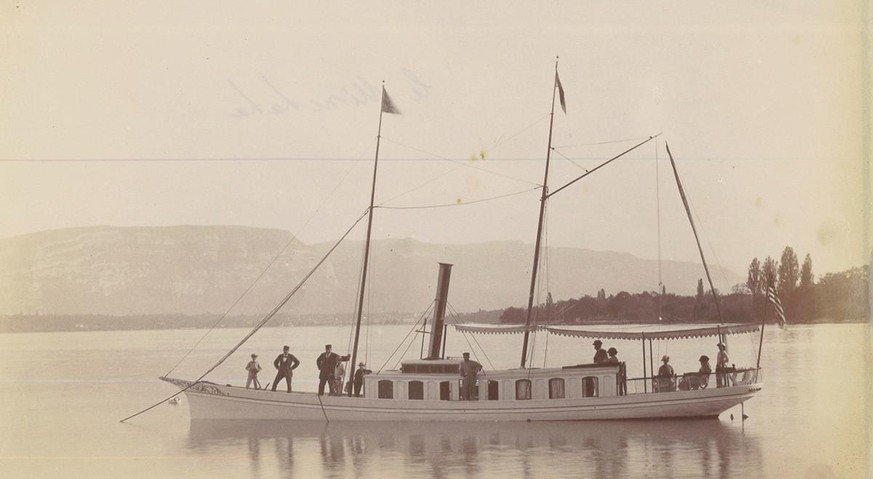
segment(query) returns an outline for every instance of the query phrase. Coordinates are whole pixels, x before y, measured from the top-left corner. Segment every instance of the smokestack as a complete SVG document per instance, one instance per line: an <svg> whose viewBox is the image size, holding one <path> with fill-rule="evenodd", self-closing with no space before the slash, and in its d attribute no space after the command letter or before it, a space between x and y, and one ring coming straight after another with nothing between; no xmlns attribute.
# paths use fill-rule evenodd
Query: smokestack
<svg viewBox="0 0 873 479"><path fill-rule="evenodd" d="M452 264L439 263L439 271L438 282L436 292L436 305L434 309L434 320L432 326L428 351L427 359L440 359L443 341L444 322L450 279Z"/></svg>

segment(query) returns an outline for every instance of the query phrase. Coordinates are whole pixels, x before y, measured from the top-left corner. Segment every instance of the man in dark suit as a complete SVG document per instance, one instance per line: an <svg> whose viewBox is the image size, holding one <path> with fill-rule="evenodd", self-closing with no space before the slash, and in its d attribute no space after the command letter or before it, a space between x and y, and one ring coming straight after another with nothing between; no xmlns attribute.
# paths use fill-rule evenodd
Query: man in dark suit
<svg viewBox="0 0 873 479"><path fill-rule="evenodd" d="M272 391L276 391L276 388L280 379L285 378L287 385L287 391L292 393L292 382L293 370L299 366L300 362L294 355L289 352L289 346L285 345L283 348L283 353L277 356L273 363L275 368L278 370L272 386Z"/></svg>
<svg viewBox="0 0 873 479"><path fill-rule="evenodd" d="M360 367L355 371L354 376L353 385L354 383L354 397L360 397L364 382L364 376L373 372L365 368L366 364L364 362L360 362L358 366Z"/></svg>
<svg viewBox="0 0 873 479"><path fill-rule="evenodd" d="M601 348L602 342L598 339L593 342L595 350L595 354L593 359L593 363L599 364L601 363L605 363L608 358L607 351Z"/></svg>
<svg viewBox="0 0 873 479"><path fill-rule="evenodd" d="M338 395L342 392L333 390L333 386L335 379L335 371L337 363L341 361L349 361L350 355L341 356L332 352L332 345L328 344L325 347L325 352L318 357L316 362L319 369L319 382L318 395L323 395L324 391L324 387L326 383L330 385L329 395Z"/></svg>

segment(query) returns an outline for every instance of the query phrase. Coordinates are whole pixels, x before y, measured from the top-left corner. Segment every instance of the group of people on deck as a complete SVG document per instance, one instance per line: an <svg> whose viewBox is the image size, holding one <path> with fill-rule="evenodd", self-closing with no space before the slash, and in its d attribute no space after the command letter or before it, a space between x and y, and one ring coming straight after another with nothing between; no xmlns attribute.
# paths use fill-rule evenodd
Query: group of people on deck
<svg viewBox="0 0 873 479"><path fill-rule="evenodd" d="M700 367L696 375L686 375L680 380L678 387L683 390L692 389L705 389L709 383L709 378L712 373L709 356L701 355L699 359ZM716 387L729 387L734 381L733 372L736 368L728 366L729 358L727 354L725 344L720 342L716 345L719 349L716 359ZM670 358L667 354L661 358L662 364L659 369L657 378L658 391L672 391L677 389L676 376L673 367L669 364Z"/></svg>
<svg viewBox="0 0 873 479"><path fill-rule="evenodd" d="M338 355L332 351L332 345L327 344L324 351L316 360L316 364L319 370L319 378L318 395L323 395L326 385L328 389L328 394L335 397L349 392L356 397L361 397L365 375L373 373L366 366L365 362L360 362L352 380L347 384L344 392L342 385L345 369L343 363L350 360L350 355ZM277 370L277 374L272 384L272 391L275 391L281 379L285 379L288 393L292 392L291 384L294 370L300 365L300 361L290 352L290 347L286 345L274 361L274 366ZM465 351L459 370L462 379L461 400L472 400L476 398L474 392L476 384L477 374L482 371L482 364L470 359L470 354ZM246 384L247 389L253 386L257 389L262 388L257 375L262 369L257 360L258 354L252 353L250 362L244 367L248 372L248 378Z"/></svg>
<svg viewBox="0 0 873 479"><path fill-rule="evenodd" d="M327 344L323 353L316 359L319 375L318 395L323 395L326 385L330 396L339 396L345 392L359 398L362 391L365 375L372 373L363 361L359 363L351 381L347 384L344 392L342 386L346 368L343 363L349 361L350 355L340 355L332 352L332 345ZM277 371L271 390L275 392L280 380L285 379L288 393L292 392L292 383L293 371L300 365L300 361L290 352L290 346L284 345L282 353L275 358L273 364ZM461 400L473 400L477 375L482 369L482 365L470 359L470 354L465 352L459 370L462 379ZM729 387L734 381L735 368L727 366L729 361L725 344L719 342L715 370L717 387ZM706 389L712 371L708 356L703 355L699 357L700 367L696 376L690 376L687 383L684 377L678 385L680 389ZM675 370L671 367L669 354L661 358L662 364L655 379L658 391L675 391L677 386ZM595 353L593 360L594 364L620 364L617 348L602 349L602 341L598 339L593 342ZM257 375L262 369L257 360L258 355L254 353L245 368L248 372L246 388L262 389Z"/></svg>
<svg viewBox="0 0 873 479"><path fill-rule="evenodd" d="M349 361L350 355L340 355L332 352L332 345L327 344L324 351L316 360L316 364L319 370L319 380L318 395L323 395L326 384L328 388L328 395L337 396L344 394L342 385L345 372L345 367L343 363ZM275 392L280 380L285 379L288 393L292 392L292 383L293 371L300 365L300 361L290 352L290 346L284 345L282 353L277 356L273 363L277 371L276 377L273 381L271 390ZM347 385L345 393L353 393L355 397L360 397L363 386L364 375L372 373L366 366L365 362L360 362L352 380ZM250 362L244 367L248 372L248 378L246 384L247 389L253 386L257 389L262 388L257 375L262 369L257 360L258 354L252 353Z"/></svg>
<svg viewBox="0 0 873 479"><path fill-rule="evenodd" d="M729 359L726 350L726 345L720 342L716 345L719 349L716 359L716 384L718 388L730 386L734 381L735 368L728 366ZM670 358L667 354L661 358L662 364L656 377L656 383L659 391L670 391L677 389L675 369L669 364ZM710 365L708 356L703 355L699 357L700 367L696 377L691 376L687 384L679 383L680 389L704 389L708 386L709 378L713 371ZM620 364L616 348L612 347L606 349L602 348L602 341L598 339L593 342L595 353L592 363L599 364Z"/></svg>
<svg viewBox="0 0 873 479"><path fill-rule="evenodd" d="M620 362L617 356L618 350L612 346L606 350L602 349L602 341L598 339L593 342L595 353L593 360L594 364L619 364Z"/></svg>

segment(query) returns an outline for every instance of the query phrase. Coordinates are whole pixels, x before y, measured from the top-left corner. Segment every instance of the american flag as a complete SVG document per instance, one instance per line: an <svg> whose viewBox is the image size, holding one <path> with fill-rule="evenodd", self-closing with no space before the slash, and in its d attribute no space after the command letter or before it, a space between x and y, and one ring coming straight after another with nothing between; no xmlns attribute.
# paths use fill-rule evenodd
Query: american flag
<svg viewBox="0 0 873 479"><path fill-rule="evenodd" d="M786 319L782 303L778 296L774 287L773 286L769 286L767 294L768 299L774 306L779 323L782 328L786 325Z"/></svg>

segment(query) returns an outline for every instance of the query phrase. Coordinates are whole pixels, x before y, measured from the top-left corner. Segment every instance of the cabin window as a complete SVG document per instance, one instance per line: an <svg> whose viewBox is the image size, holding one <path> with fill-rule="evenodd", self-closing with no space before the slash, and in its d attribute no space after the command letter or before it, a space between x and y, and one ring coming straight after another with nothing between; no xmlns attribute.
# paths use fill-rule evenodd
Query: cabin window
<svg viewBox="0 0 873 479"><path fill-rule="evenodd" d="M422 381L410 381L408 384L408 399L413 400L424 400L424 385Z"/></svg>
<svg viewBox="0 0 873 479"><path fill-rule="evenodd" d="M582 379L583 393L583 397L598 397L598 377L586 377Z"/></svg>
<svg viewBox="0 0 873 479"><path fill-rule="evenodd" d="M521 379L516 381L516 400L530 400L532 397L532 385L530 380L525 379Z"/></svg>
<svg viewBox="0 0 873 479"><path fill-rule="evenodd" d="M488 383L488 395L487 400L499 400L499 381L489 380Z"/></svg>
<svg viewBox="0 0 873 479"><path fill-rule="evenodd" d="M553 378L549 380L549 399L561 399L565 398L565 384L563 378Z"/></svg>
<svg viewBox="0 0 873 479"><path fill-rule="evenodd" d="M378 398L383 399L393 399L393 382L389 380L380 380L378 383Z"/></svg>
<svg viewBox="0 0 873 479"><path fill-rule="evenodd" d="M441 381L440 384L440 400L451 400L450 391L450 381Z"/></svg>

